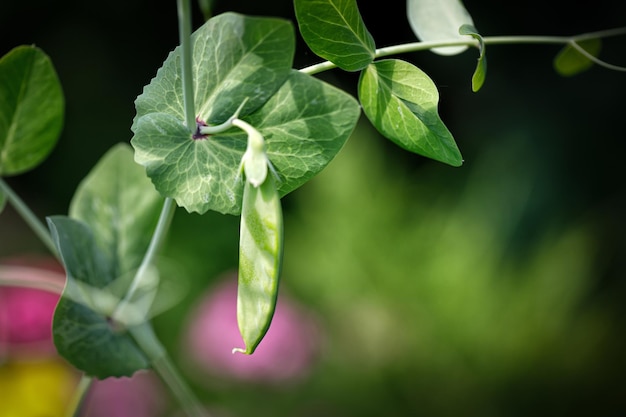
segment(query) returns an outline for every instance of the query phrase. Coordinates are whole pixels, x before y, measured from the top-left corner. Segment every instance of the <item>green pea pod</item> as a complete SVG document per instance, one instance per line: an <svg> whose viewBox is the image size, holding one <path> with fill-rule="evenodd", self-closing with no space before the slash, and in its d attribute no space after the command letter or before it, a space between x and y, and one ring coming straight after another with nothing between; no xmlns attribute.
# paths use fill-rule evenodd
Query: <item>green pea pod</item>
<svg viewBox="0 0 626 417"><path fill-rule="evenodd" d="M236 348L232 351L252 354L268 330L275 310L283 249L283 223L280 199L273 176L268 175L260 185L256 187L251 181L246 181L244 187L241 218L237 310L238 325L246 348Z"/></svg>

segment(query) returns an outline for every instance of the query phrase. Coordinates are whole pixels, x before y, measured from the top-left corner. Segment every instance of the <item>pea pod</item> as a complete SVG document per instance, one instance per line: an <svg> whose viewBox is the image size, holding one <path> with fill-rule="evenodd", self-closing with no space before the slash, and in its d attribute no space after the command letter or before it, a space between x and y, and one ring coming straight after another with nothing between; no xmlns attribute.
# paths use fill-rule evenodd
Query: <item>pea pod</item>
<svg viewBox="0 0 626 417"><path fill-rule="evenodd" d="M239 125L249 133L248 148L242 160L242 168L246 176L244 187L241 216L237 310L237 316L239 329L245 344L245 348L236 348L232 351L252 354L268 330L275 310L283 249L283 224L281 203L274 177L266 174L270 163L264 150L264 139L254 128L242 122L233 124Z"/></svg>

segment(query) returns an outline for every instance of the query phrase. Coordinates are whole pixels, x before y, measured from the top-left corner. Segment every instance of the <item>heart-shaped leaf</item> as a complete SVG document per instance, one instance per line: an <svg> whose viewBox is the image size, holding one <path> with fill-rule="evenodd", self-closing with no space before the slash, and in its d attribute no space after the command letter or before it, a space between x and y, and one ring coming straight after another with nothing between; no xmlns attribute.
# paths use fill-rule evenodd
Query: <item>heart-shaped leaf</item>
<svg viewBox="0 0 626 417"><path fill-rule="evenodd" d="M468 37L460 34L459 29L463 24L474 26L473 20L465 8L460 0L407 0L407 16L411 27L416 36L422 41L451 41L468 39ZM442 55L456 55L466 50L468 46L450 46L446 47L433 48L432 52Z"/></svg>
<svg viewBox="0 0 626 417"><path fill-rule="evenodd" d="M64 99L62 89L55 70L48 56L38 48L31 46L19 46L0 59L0 176L19 174L35 167L45 159L54 147L62 130L64 114Z"/></svg>
<svg viewBox="0 0 626 417"><path fill-rule="evenodd" d="M242 183L240 173L240 163L246 148L247 138L246 133L236 128L198 140L193 139L180 117L162 113L152 113L139 119L132 143L135 148L135 159L147 168L147 173L161 194L171 197L188 210L203 213L209 210L238 215L241 209ZM302 185L323 169L339 151L354 128L359 116L360 110L356 100L341 90L310 76L293 70L287 80L265 105L249 116L242 118L261 132L266 141L267 155L280 176L279 192L284 195Z"/></svg>
<svg viewBox="0 0 626 417"><path fill-rule="evenodd" d="M398 60L382 60L369 65L362 73L359 82L359 97L365 113L368 118L381 134L407 150L455 166L461 166L462 157L452 135L440 119L437 108L439 97L436 87L430 78L418 68L406 62Z"/></svg>
<svg viewBox="0 0 626 417"><path fill-rule="evenodd" d="M368 31L362 19L355 0L294 0L294 7L301 35L307 44L315 54L334 63L339 67L347 71L356 71L365 68L375 58L375 46L374 39Z"/></svg>

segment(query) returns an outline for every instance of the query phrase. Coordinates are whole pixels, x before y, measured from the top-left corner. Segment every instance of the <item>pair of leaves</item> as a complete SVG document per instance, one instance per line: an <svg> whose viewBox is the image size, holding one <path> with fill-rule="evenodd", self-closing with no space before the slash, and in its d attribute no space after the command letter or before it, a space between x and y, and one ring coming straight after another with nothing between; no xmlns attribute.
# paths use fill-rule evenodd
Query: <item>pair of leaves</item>
<svg viewBox="0 0 626 417"><path fill-rule="evenodd" d="M239 117L255 127L265 137L268 155L280 177L279 191L282 196L302 185L323 169L342 147L356 124L359 114L358 103L346 93L319 80L291 69L296 36L290 23L282 19L249 17L233 13L224 13L209 20L192 35L195 106L198 119L210 125L223 123L246 101ZM191 212L203 213L209 210L235 215L240 213L243 185L238 175L239 167L247 142L245 133L236 128L197 139L193 138L185 123L180 64L180 48L176 48L168 57L153 79L136 101L137 114L132 127L134 134L131 143L135 149L135 160L145 167L157 190Z"/></svg>
<svg viewBox="0 0 626 417"><path fill-rule="evenodd" d="M0 59L0 176L16 175L34 168L46 158L54 147L62 130L64 115L64 97L58 77L52 63L47 55L41 49L31 46L18 46Z"/></svg>
<svg viewBox="0 0 626 417"><path fill-rule="evenodd" d="M101 378L112 376L129 376L137 370L148 367L149 361L123 328L140 324L146 320L149 307L156 291L157 279L152 275L151 285L130 302L134 309L127 310L120 323L113 322L111 318L128 289L128 285L138 268L146 251L157 220L162 199L152 186L143 169L133 161L133 151L127 144L120 144L111 149L80 184L71 202L69 217L53 216L48 218L49 228L66 270L67 280L65 288L54 315L53 326L54 341L59 353L76 367L89 375Z"/></svg>
<svg viewBox="0 0 626 417"><path fill-rule="evenodd" d="M376 51L374 42L359 12L355 0L295 0L294 5L301 34L313 52L347 71L362 70L359 82L359 97L364 113L381 134L407 150L454 166L462 165L462 156L451 134L439 117L437 107L439 95L433 82L426 74L412 64L398 60L374 61Z"/></svg>

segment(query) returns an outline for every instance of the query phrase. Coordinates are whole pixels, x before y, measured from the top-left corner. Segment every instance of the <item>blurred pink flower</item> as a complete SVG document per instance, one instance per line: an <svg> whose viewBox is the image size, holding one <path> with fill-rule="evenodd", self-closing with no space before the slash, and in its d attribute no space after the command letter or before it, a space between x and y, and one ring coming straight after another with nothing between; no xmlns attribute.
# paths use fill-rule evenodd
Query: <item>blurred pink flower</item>
<svg viewBox="0 0 626 417"><path fill-rule="evenodd" d="M12 286L0 286L0 356L15 357L28 357L54 354L55 350L52 341L52 322L53 314L65 281L65 276L62 269L56 262L47 260L14 259L0 263L0 279L5 283L9 282ZM41 290L43 286L50 290Z"/></svg>
<svg viewBox="0 0 626 417"><path fill-rule="evenodd" d="M244 346L238 327L236 314L237 296L237 274L228 274L226 278L201 298L195 308L191 310L183 338L184 348L191 373L196 373L199 379L209 374L237 380L267 382L278 382L300 378L307 374L314 362L320 346L320 336L317 324L310 314L284 293L280 294L271 326L265 337L252 355L232 354L232 348Z"/></svg>
<svg viewBox="0 0 626 417"><path fill-rule="evenodd" d="M151 371L138 371L132 377L112 378L94 381L92 385L85 404L85 410L81 416L85 417L156 417L164 414L168 405L169 399L167 393L160 380Z"/></svg>

